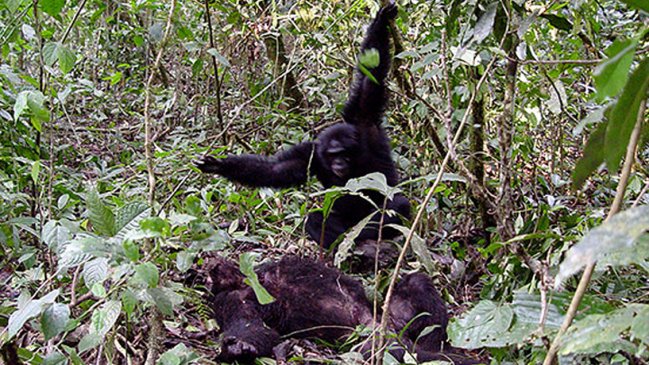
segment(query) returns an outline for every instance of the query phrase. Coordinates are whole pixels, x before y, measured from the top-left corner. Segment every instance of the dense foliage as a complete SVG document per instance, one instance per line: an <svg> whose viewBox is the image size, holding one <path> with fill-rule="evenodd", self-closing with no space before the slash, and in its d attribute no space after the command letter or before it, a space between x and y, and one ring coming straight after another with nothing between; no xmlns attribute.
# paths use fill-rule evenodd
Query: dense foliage
<svg viewBox="0 0 649 365"><path fill-rule="evenodd" d="M208 255L241 256L241 270L264 296L252 269L256 261L291 254L319 257L318 247L304 237L303 222L309 211L328 207L337 196L367 188L395 194L378 175L324 193L315 180L304 187L279 191L241 187L222 179L200 175L190 162L200 154L268 153L313 137L325 127L338 121L353 75L364 27L382 4L369 0L295 1L190 1L2 0L0 14L0 362L36 364L163 364L212 363L217 334L206 299L202 265ZM646 106L649 83L649 6L642 0L501 1L401 0L394 28L396 55L391 80L391 100L385 124L404 183L398 187L421 213L412 226L400 227L412 250L402 270L423 269L433 276L456 317L449 330L454 345L471 350L492 363L541 364L558 331L563 334L557 348L559 363L637 364L649 360L649 169L649 129ZM360 276L369 289L385 291L393 268ZM334 263L348 270L354 239L341 241ZM321 344L318 356L333 358L326 346L343 355L351 348L346 344ZM564 320L576 314L571 326L558 330ZM595 274L578 281L584 267ZM578 307L567 310L576 292Z"/></svg>

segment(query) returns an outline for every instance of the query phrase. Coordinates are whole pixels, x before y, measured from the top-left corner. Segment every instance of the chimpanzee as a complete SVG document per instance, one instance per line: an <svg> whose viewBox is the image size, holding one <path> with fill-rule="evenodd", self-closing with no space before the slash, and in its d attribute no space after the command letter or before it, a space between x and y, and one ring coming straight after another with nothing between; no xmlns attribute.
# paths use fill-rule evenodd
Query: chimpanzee
<svg viewBox="0 0 649 365"><path fill-rule="evenodd" d="M347 102L343 112L343 121L324 130L314 142L304 142L270 157L257 155L231 155L223 159L205 156L194 164L203 172L218 174L236 182L249 186L282 188L303 184L310 175L315 175L325 188L345 185L348 180L374 172L384 173L389 185L394 187L398 182L398 174L391 156L389 141L381 125L387 98L385 82L390 66L388 22L397 15L397 5L391 4L381 8L369 28L361 48L361 54L375 50L379 56L379 65L369 70L371 77L358 70ZM306 229L311 238L328 249L339 236L376 210L372 204L361 197L348 195L337 200L323 225L323 215L320 211L309 214ZM397 195L387 203L386 208L405 218L410 219L410 202L402 195ZM359 234L356 241L378 238L378 224L380 217L377 212L369 225ZM384 196L374 191L367 191L368 195L377 207L383 207ZM386 216L383 221L384 225L402 222L398 215ZM382 238L393 238L400 233L387 227L382 232Z"/></svg>
<svg viewBox="0 0 649 365"><path fill-rule="evenodd" d="M373 326L372 306L366 297L362 285L357 281L319 262L287 255L281 260L260 265L256 270L260 282L275 299L272 303L264 305L259 304L251 287L244 283L244 277L235 264L222 258L214 258L208 261L213 296L211 300L216 319L222 331L222 345L219 361L251 362L256 357L271 355L274 347L280 343L280 336L288 335L298 338L318 338L330 342L346 337L359 325ZM418 361L451 360L460 364L472 364L477 362L459 353L447 344L446 328L448 323L447 308L428 277L421 273L406 275L397 286L390 307L390 330L398 333L405 328L403 336L398 342L417 355ZM405 348L390 350L398 358L403 358ZM432 331L418 338L423 329L434 326Z"/></svg>

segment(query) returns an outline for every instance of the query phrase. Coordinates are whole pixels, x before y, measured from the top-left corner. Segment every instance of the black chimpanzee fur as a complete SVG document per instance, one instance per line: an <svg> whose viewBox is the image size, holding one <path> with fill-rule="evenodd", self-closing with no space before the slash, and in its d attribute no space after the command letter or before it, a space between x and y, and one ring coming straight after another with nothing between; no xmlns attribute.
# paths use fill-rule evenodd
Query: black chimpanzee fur
<svg viewBox="0 0 649 365"><path fill-rule="evenodd" d="M397 6L392 4L381 9L370 26L361 48L361 53L373 49L378 51L380 59L379 65L370 70L376 82L357 70L356 78L343 112L343 122L329 127L320 134L315 142L304 142L270 157L246 154L219 159L207 156L196 162L196 166L204 173L215 173L248 186L281 188L299 185L305 182L309 175L315 175L325 188L344 185L350 179L360 177L373 172L383 173L389 185L394 187L398 182L398 174L391 156L389 141L380 125L387 101L387 93L385 82L390 66L388 21L397 15ZM345 196L336 201L325 223L323 232L323 216L321 212L310 213L305 228L311 237L327 249L339 236L376 210L372 204L359 196ZM410 202L402 195L397 195L385 206L406 219L410 219ZM356 241L379 238L377 226L380 217L378 213L358 237ZM384 198L380 193L366 192L377 207L382 207ZM382 233L382 238L393 238L399 234L395 229L385 228ZM401 217L385 215L384 225L401 222Z"/></svg>
<svg viewBox="0 0 649 365"><path fill-rule="evenodd" d="M235 264L221 258L214 258L209 262L213 296L212 303L216 319L222 329L222 349L218 360L248 362L257 357L271 355L273 347L279 344L280 335L301 338L317 338L332 342L351 334L357 325L373 326L372 308L360 283L336 270L314 261L288 256L279 261L261 265L256 271L261 283L276 300L271 304L259 305L253 290L244 283L244 278ZM472 360L454 352L446 343L447 309L428 276L420 273L405 276L396 288L390 309L391 329L397 333L408 326L399 342L417 355L419 361L451 359L457 363L472 364ZM423 329L430 326L436 326L433 331L417 339ZM403 357L404 349L391 351L399 358ZM411 323L411 319L425 312Z"/></svg>

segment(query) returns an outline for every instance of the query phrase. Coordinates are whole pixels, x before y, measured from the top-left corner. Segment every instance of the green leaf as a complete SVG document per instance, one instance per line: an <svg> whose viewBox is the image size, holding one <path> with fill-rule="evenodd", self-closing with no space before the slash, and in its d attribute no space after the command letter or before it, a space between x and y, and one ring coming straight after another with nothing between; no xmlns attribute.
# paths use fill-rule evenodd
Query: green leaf
<svg viewBox="0 0 649 365"><path fill-rule="evenodd" d="M43 360L42 365L67 365L68 361L66 357L61 353L57 351L54 351L46 356Z"/></svg>
<svg viewBox="0 0 649 365"><path fill-rule="evenodd" d="M112 300L105 303L99 308L92 313L90 332L97 334L102 339L112 328L116 322L121 312L121 302L116 300Z"/></svg>
<svg viewBox="0 0 649 365"><path fill-rule="evenodd" d="M649 306L638 304L632 304L627 307L616 310L606 314L597 314L587 316L580 320L574 322L567 332L562 340L562 346L559 353L563 355L578 353L585 354L598 354L602 352L617 351L621 349L626 349L633 348L630 344L626 344L625 333L633 324L637 318L642 318L646 321L647 317L642 317L642 314L647 314Z"/></svg>
<svg viewBox="0 0 649 365"><path fill-rule="evenodd" d="M116 231L115 218L112 211L108 207L104 205L97 192L94 188L91 188L86 195L86 204L89 214L89 218L92 224L94 231L103 236L111 237L115 235Z"/></svg>
<svg viewBox="0 0 649 365"><path fill-rule="evenodd" d="M178 345L162 354L159 359L157 363L159 365L183 365L191 363L195 360L199 359L199 356L188 348L182 343L179 343Z"/></svg>
<svg viewBox="0 0 649 365"><path fill-rule="evenodd" d="M108 258L96 258L84 264L84 268L82 272L82 276L84 280L85 284L88 289L91 289L95 284L99 284L106 280L108 276Z"/></svg>
<svg viewBox="0 0 649 365"><path fill-rule="evenodd" d="M60 13L62 9L65 5L65 0L40 0L38 4L39 4L43 11L52 16L55 17Z"/></svg>
<svg viewBox="0 0 649 365"><path fill-rule="evenodd" d="M620 0L623 2L631 6L642 10L649 13L649 3L645 0Z"/></svg>
<svg viewBox="0 0 649 365"><path fill-rule="evenodd" d="M152 262L147 262L136 266L135 270L136 272L134 279L144 284L150 288L154 288L158 286L159 280L159 273L158 269Z"/></svg>
<svg viewBox="0 0 649 365"><path fill-rule="evenodd" d="M139 245L133 241L127 240L123 242L123 247L125 255L130 261L135 262L139 261L140 257Z"/></svg>
<svg viewBox="0 0 649 365"><path fill-rule="evenodd" d="M59 290L58 289L51 292L39 299L30 300L20 306L9 318L8 323L6 328L7 332L7 336L6 340L9 340L14 337L27 321L41 314L44 306L53 303L59 294Z"/></svg>
<svg viewBox="0 0 649 365"><path fill-rule="evenodd" d="M563 262L561 263L559 272L555 280L556 285L559 286L564 280L577 272L583 267L615 253L616 251L623 250L637 243L644 244L648 242L643 240L638 240L649 228L649 205L645 205L621 212L612 217L611 219L587 233L582 240L571 248L567 253Z"/></svg>
<svg viewBox="0 0 649 365"><path fill-rule="evenodd" d="M649 305L643 305L637 312L637 316L633 320L631 326L630 333L633 339L638 339L644 343L645 345L649 345L649 321L647 320L649 317Z"/></svg>
<svg viewBox="0 0 649 365"><path fill-rule="evenodd" d="M473 33L473 39L476 43L480 43L491 34L493 27L497 8L499 4L498 2L493 2L487 6L486 10L480 17L476 23Z"/></svg>
<svg viewBox="0 0 649 365"><path fill-rule="evenodd" d="M359 57L359 62L368 69L372 69L378 67L380 63L380 55L377 49L371 48L364 51Z"/></svg>
<svg viewBox="0 0 649 365"><path fill-rule="evenodd" d="M228 60L215 49L210 47L207 51L207 53L214 57L218 62L220 64L224 66L225 67L230 67Z"/></svg>
<svg viewBox="0 0 649 365"><path fill-rule="evenodd" d="M570 32L571 31L573 27L572 23L565 18L554 14L543 14L539 16L546 19L547 19L552 26L558 29Z"/></svg>
<svg viewBox="0 0 649 365"><path fill-rule="evenodd" d="M182 251L177 253L176 260L176 266L180 272L185 272L190 269L192 265L195 257L196 257L196 253L194 252L186 251Z"/></svg>
<svg viewBox="0 0 649 365"><path fill-rule="evenodd" d="M57 58L59 62L59 66L62 72L66 74L71 71L75 64L76 60L76 55L69 49L60 43L57 49Z"/></svg>
<svg viewBox="0 0 649 365"><path fill-rule="evenodd" d="M573 181L572 185L574 189L580 188L588 177L603 163L605 158L604 151L605 137L607 125L607 122L603 122L593 131L587 143L582 156L577 162L574 170L572 176Z"/></svg>
<svg viewBox="0 0 649 365"><path fill-rule="evenodd" d="M610 57L598 65L594 72L594 78L597 91L597 100L601 101L608 97L612 97L618 94L627 82L629 70L632 63L636 47L638 43L638 38L624 40L617 40L608 47L605 53Z"/></svg>
<svg viewBox="0 0 649 365"><path fill-rule="evenodd" d="M140 228L150 237L164 237L170 235L170 227L169 223L165 220L159 217L152 217L144 219L140 222Z"/></svg>
<svg viewBox="0 0 649 365"><path fill-rule="evenodd" d="M622 92L610 116L606 132L605 141L605 150L606 162L609 170L613 171L617 170L620 161L626 150L633 129L636 123L641 103L647 98L647 89L649 86L649 58L645 58L631 75Z"/></svg>
<svg viewBox="0 0 649 365"><path fill-rule="evenodd" d="M41 329L44 335L46 341L47 341L53 338L64 330L70 318L70 310L67 305L59 303L54 303L47 306L41 317Z"/></svg>
<svg viewBox="0 0 649 365"><path fill-rule="evenodd" d="M41 165L39 160L35 160L37 161L33 161L31 168L31 175L30 173L33 182L36 184L38 184L38 179Z"/></svg>
<svg viewBox="0 0 649 365"><path fill-rule="evenodd" d="M147 294L149 294L153 300L154 303L158 309L161 313L167 316L173 316L173 305L171 299L167 295L163 289L159 288L151 288L147 289Z"/></svg>
<svg viewBox="0 0 649 365"><path fill-rule="evenodd" d="M354 247L356 238L368 224L374 215L374 212L360 221L345 234L343 239L341 243L335 249L334 265L338 267L348 258L351 256L353 247Z"/></svg>
<svg viewBox="0 0 649 365"><path fill-rule="evenodd" d="M49 220L43 227L41 234L41 240L54 252L58 254L60 248L62 248L65 244L69 242L71 237L70 230L66 227L62 225L56 220Z"/></svg>
<svg viewBox="0 0 649 365"><path fill-rule="evenodd" d="M43 52L43 59L45 63L49 66L52 66L57 59L57 51L59 44L58 42L47 42L43 47L42 54Z"/></svg>
<svg viewBox="0 0 649 365"><path fill-rule="evenodd" d="M503 345L501 338L504 333L509 329L513 321L514 315L512 308L509 304L499 305L492 301L484 300L478 303L473 309L460 318L450 323L449 328L449 338L453 345L457 347L471 349L485 347L499 347Z"/></svg>
<svg viewBox="0 0 649 365"><path fill-rule="evenodd" d="M254 269L254 264L256 259L255 255L249 252L247 252L240 255L239 263L240 271L247 277L243 281L252 288L254 292L259 303L263 305L269 304L275 301L275 298L262 286Z"/></svg>
<svg viewBox="0 0 649 365"><path fill-rule="evenodd" d="M135 309L138 302L138 300L136 296L130 289L127 289L122 292L121 299L124 310L128 317L131 317Z"/></svg>
<svg viewBox="0 0 649 365"><path fill-rule="evenodd" d="M126 237L140 229L140 223L145 219L150 216L151 212L147 204L136 202L132 202L123 206L117 211L115 219L115 227L117 232L114 237L120 242L124 241Z"/></svg>
<svg viewBox="0 0 649 365"><path fill-rule="evenodd" d="M415 231L411 240L411 249L422 265L429 274L433 274L436 273L434 261L424 239L419 236ZM395 224L390 224L388 226L399 231L406 237L410 234L410 228Z"/></svg>

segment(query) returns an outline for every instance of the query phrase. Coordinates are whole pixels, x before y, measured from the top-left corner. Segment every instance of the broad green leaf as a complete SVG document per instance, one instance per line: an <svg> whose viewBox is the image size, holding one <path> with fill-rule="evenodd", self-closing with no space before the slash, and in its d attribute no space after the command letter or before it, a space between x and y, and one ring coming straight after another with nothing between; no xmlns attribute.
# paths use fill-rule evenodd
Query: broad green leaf
<svg viewBox="0 0 649 365"><path fill-rule="evenodd" d="M152 217L143 219L140 223L140 228L150 237L167 237L170 233L170 227L169 223L165 220L159 217Z"/></svg>
<svg viewBox="0 0 649 365"><path fill-rule="evenodd" d="M189 364L195 360L199 359L199 356L188 348L182 343L179 343L178 345L162 354L159 359L157 363L159 365L184 365Z"/></svg>
<svg viewBox="0 0 649 365"><path fill-rule="evenodd" d="M491 34L493 27L497 8L500 2L493 2L487 6L485 12L481 15L474 28L473 38L474 42L478 44L480 43Z"/></svg>
<svg viewBox="0 0 649 365"><path fill-rule="evenodd" d="M5 0L4 3L4 4L11 13L15 12L25 0Z"/></svg>
<svg viewBox="0 0 649 365"><path fill-rule="evenodd" d="M635 244L622 247L617 250L605 254L598 260L598 264L602 267L606 267L635 265L645 270L649 275L649 234L644 234L639 238Z"/></svg>
<svg viewBox="0 0 649 365"><path fill-rule="evenodd" d="M41 329L44 335L46 341L53 338L64 330L70 318L70 309L66 304L58 303L54 303L46 307L41 317Z"/></svg>
<svg viewBox="0 0 649 365"><path fill-rule="evenodd" d="M252 288L254 292L259 303L263 305L273 303L275 299L261 284L255 271L254 272L255 255L251 253L247 252L240 255L239 264L240 270L247 278L243 281Z"/></svg>
<svg viewBox="0 0 649 365"><path fill-rule="evenodd" d="M40 169L41 165L39 160L35 160L37 161L33 161L31 169L31 175L32 181L36 184L40 183L39 182L39 177Z"/></svg>
<svg viewBox="0 0 649 365"><path fill-rule="evenodd" d="M20 92L17 96L14 105L14 120L18 120L18 119L22 114L26 108L27 106L27 94L33 91L28 90Z"/></svg>
<svg viewBox="0 0 649 365"><path fill-rule="evenodd" d="M648 305L632 304L628 306L606 314L598 314L587 316L580 320L574 322L565 335L562 340L562 346L559 353L563 355L577 353L583 353L597 354L602 352L615 351L621 348L627 347L624 333L631 327L636 318L640 318L640 315L647 312Z"/></svg>
<svg viewBox="0 0 649 365"><path fill-rule="evenodd" d="M78 346L78 350L80 354L86 351L94 348L100 344L103 338L93 331L91 331L81 338Z"/></svg>
<svg viewBox="0 0 649 365"><path fill-rule="evenodd" d="M493 301L483 300L478 303L473 309L461 317L450 323L449 328L449 338L453 345L457 347L470 349L488 346L499 347L504 345L501 340L502 335L508 331L513 321L514 315L512 308L509 304L499 305Z"/></svg>
<svg viewBox="0 0 649 365"><path fill-rule="evenodd" d="M69 49L60 43L57 49L57 58L59 62L59 66L63 73L67 73L71 71L75 64L76 60L76 55Z"/></svg>
<svg viewBox="0 0 649 365"><path fill-rule="evenodd" d="M159 280L159 273L158 269L152 262L147 262L136 266L135 270L136 272L134 279L144 284L150 288L154 288L158 286Z"/></svg>
<svg viewBox="0 0 649 365"><path fill-rule="evenodd" d="M573 181L572 185L574 189L580 188L588 177L604 162L604 149L605 137L607 126L607 122L603 122L593 131L587 143L582 156L577 162L574 170L572 176Z"/></svg>
<svg viewBox="0 0 649 365"><path fill-rule="evenodd" d="M107 241L101 238L85 234L78 234L75 238L68 242L63 249L58 261L59 269L68 268L72 268L80 265L93 257L107 257L110 251L111 250Z"/></svg>
<svg viewBox="0 0 649 365"><path fill-rule="evenodd" d="M86 196L86 204L88 211L88 216L93 226L94 231L103 236L111 237L115 235L116 231L115 218L112 211L108 207L104 205L97 192L94 188L90 188Z"/></svg>
<svg viewBox="0 0 649 365"><path fill-rule="evenodd" d="M115 225L117 232L115 235L115 239L119 242L123 242L126 237L140 229L140 223L145 219L150 216L151 212L147 204L136 202L130 203L123 206L117 211L115 219Z"/></svg>
<svg viewBox="0 0 649 365"><path fill-rule="evenodd" d="M56 220L49 220L43 227L41 234L41 240L54 252L58 254L63 246L70 241L71 237L70 230L66 227L62 225Z"/></svg>
<svg viewBox="0 0 649 365"><path fill-rule="evenodd" d="M73 365L86 365L83 361L79 356L77 352L74 348L64 345L62 345L62 347L66 352L68 354L71 361Z"/></svg>
<svg viewBox="0 0 649 365"><path fill-rule="evenodd" d="M647 320L649 317L649 305L643 305L637 312L637 316L635 316L631 325L630 333L633 339L638 339L644 343L645 345L649 345L649 320Z"/></svg>
<svg viewBox="0 0 649 365"><path fill-rule="evenodd" d="M649 58L645 58L637 67L630 77L623 90L610 116L606 132L605 141L605 157L608 168L612 171L616 171L629 143L631 133L636 123L641 103L647 98L647 90L649 86Z"/></svg>
<svg viewBox="0 0 649 365"><path fill-rule="evenodd" d="M124 310L128 317L131 317L135 309L138 302L138 300L134 293L129 289L127 289L122 292L121 299Z"/></svg>
<svg viewBox="0 0 649 365"><path fill-rule="evenodd" d="M189 269L190 269L196 256L196 253L188 251L182 251L177 253L176 260L176 266L180 272L185 272Z"/></svg>
<svg viewBox="0 0 649 365"><path fill-rule="evenodd" d="M166 292L160 288L151 288L147 289L147 294L149 294L153 300L154 303L158 309L161 313L167 316L173 316L173 304L170 298L168 297Z"/></svg>
<svg viewBox="0 0 649 365"><path fill-rule="evenodd" d="M649 13L649 3L645 0L620 0L623 2L631 6L642 10L648 13Z"/></svg>
<svg viewBox="0 0 649 365"><path fill-rule="evenodd" d="M7 341L14 337L27 321L40 315L45 305L52 304L59 295L59 291L58 289L51 292L39 299L33 299L26 302L10 315L6 329L7 331Z"/></svg>
<svg viewBox="0 0 649 365"><path fill-rule="evenodd" d="M606 53L609 57L594 70L594 78L597 91L597 99L601 101L608 97L613 97L619 93L627 82L629 70L634 56L636 47L638 43L638 38L623 40L617 40L607 48Z"/></svg>
<svg viewBox="0 0 649 365"><path fill-rule="evenodd" d="M57 58L57 51L59 46L59 42L47 42L43 47L43 59L45 63L49 66L51 66L56 62Z"/></svg>
<svg viewBox="0 0 649 365"><path fill-rule="evenodd" d="M105 303L99 308L94 310L91 320L90 332L93 332L102 338L110 331L116 322L121 312L121 302L116 300L112 300Z"/></svg>
<svg viewBox="0 0 649 365"><path fill-rule="evenodd" d="M42 365L67 365L68 361L66 357L61 353L57 351L54 351L46 356L43 360Z"/></svg>
<svg viewBox="0 0 649 365"><path fill-rule="evenodd" d="M92 288L94 284L99 284L106 280L108 276L108 258L99 257L87 262L84 264L84 268L82 272L82 276L84 280L85 284L88 289Z"/></svg>
<svg viewBox="0 0 649 365"><path fill-rule="evenodd" d="M125 240L122 246L124 250L125 255L130 261L134 262L138 262L141 256L140 255L140 249L139 244L136 243L130 240Z"/></svg>
<svg viewBox="0 0 649 365"><path fill-rule="evenodd" d="M616 252L616 251L625 249L637 243L645 244L648 241L642 240L638 240L649 228L649 205L645 205L627 210L619 213L606 222L587 233L582 240L571 248L567 253L563 262L561 263L559 272L555 280L557 287L567 278L571 276L587 265Z"/></svg>
<svg viewBox="0 0 649 365"><path fill-rule="evenodd" d="M40 0L38 4L39 4L43 11L52 16L55 17L60 13L66 2L65 0Z"/></svg>

